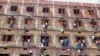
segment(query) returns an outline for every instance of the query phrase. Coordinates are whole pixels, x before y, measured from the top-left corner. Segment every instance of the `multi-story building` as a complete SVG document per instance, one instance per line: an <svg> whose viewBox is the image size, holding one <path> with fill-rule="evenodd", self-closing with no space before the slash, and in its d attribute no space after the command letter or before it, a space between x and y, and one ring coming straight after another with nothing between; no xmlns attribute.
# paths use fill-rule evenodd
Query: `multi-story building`
<svg viewBox="0 0 100 56"><path fill-rule="evenodd" d="M86 3L67 2L50 1L38 0L0 0L0 56L39 56L43 54L46 54L46 56L100 56L100 4Z"/></svg>

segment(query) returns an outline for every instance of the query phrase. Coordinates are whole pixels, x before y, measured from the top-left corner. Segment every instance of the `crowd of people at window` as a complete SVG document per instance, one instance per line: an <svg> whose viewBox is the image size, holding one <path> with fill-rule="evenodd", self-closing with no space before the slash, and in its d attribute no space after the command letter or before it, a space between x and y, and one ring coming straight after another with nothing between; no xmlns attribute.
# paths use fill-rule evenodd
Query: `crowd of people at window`
<svg viewBox="0 0 100 56"><path fill-rule="evenodd" d="M86 45L86 41L84 37L77 37L76 43L77 41L76 48L77 52L79 53L84 50L87 46Z"/></svg>
<svg viewBox="0 0 100 56"><path fill-rule="evenodd" d="M63 33L65 32L63 31L67 29L67 21L63 19L65 18L61 18L59 21L61 29L60 29L62 34Z"/></svg>
<svg viewBox="0 0 100 56"><path fill-rule="evenodd" d="M92 36L91 36L93 44L94 42L99 49L100 47L100 37Z"/></svg>
<svg viewBox="0 0 100 56"><path fill-rule="evenodd" d="M98 29L98 24L96 20L92 19L91 22L90 22L93 29L96 30Z"/></svg>
<svg viewBox="0 0 100 56"><path fill-rule="evenodd" d="M79 19L78 18L74 21L73 25L74 29L80 29L78 28L83 26L83 22Z"/></svg>
<svg viewBox="0 0 100 56"><path fill-rule="evenodd" d="M60 36L60 43L62 47L68 49L66 50L70 50L71 46L70 47L70 43L67 37L65 36Z"/></svg>

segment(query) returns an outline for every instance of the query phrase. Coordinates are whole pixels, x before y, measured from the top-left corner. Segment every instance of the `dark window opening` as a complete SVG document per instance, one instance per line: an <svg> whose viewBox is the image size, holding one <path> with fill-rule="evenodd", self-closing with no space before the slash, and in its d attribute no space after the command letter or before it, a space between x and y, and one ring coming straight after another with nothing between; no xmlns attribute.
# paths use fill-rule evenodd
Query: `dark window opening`
<svg viewBox="0 0 100 56"><path fill-rule="evenodd" d="M60 25L64 28L66 28L67 24L66 20L59 20Z"/></svg>
<svg viewBox="0 0 100 56"><path fill-rule="evenodd" d="M29 54L20 54L20 56L29 56Z"/></svg>
<svg viewBox="0 0 100 56"><path fill-rule="evenodd" d="M2 7L4 6L0 5L0 9L4 8Z"/></svg>
<svg viewBox="0 0 100 56"><path fill-rule="evenodd" d="M22 38L23 43L24 42L28 42L29 39L31 41L32 38L31 37L33 36L29 35L23 35Z"/></svg>
<svg viewBox="0 0 100 56"><path fill-rule="evenodd" d="M90 22L92 27L97 27L98 24L96 20L92 19L91 22Z"/></svg>
<svg viewBox="0 0 100 56"><path fill-rule="evenodd" d="M96 56L100 56L100 55L96 55Z"/></svg>
<svg viewBox="0 0 100 56"><path fill-rule="evenodd" d="M94 15L94 13L95 15L94 10L88 10L89 15Z"/></svg>
<svg viewBox="0 0 100 56"><path fill-rule="evenodd" d="M95 42L100 40L100 37L95 37L91 40L95 43L97 43Z"/></svg>
<svg viewBox="0 0 100 56"><path fill-rule="evenodd" d="M3 35L2 41L12 41L12 39L13 35Z"/></svg>
<svg viewBox="0 0 100 56"><path fill-rule="evenodd" d="M26 18L24 22L24 24L30 24L28 25L32 24L33 19L29 17L30 18Z"/></svg>
<svg viewBox="0 0 100 56"><path fill-rule="evenodd" d="M13 11L17 11L18 7L19 6L13 5L12 4L10 10Z"/></svg>
<svg viewBox="0 0 100 56"><path fill-rule="evenodd" d="M45 56L49 56L51 55L47 55ZM40 56L41 56L41 55L40 54Z"/></svg>
<svg viewBox="0 0 100 56"><path fill-rule="evenodd" d="M58 11L59 14L64 14L65 13L65 9L61 8L59 8Z"/></svg>
<svg viewBox="0 0 100 56"><path fill-rule="evenodd" d="M78 9L74 9L74 14L80 14L80 10Z"/></svg>
<svg viewBox="0 0 100 56"><path fill-rule="evenodd" d="M44 46L48 46L49 44L49 36L41 36L41 42Z"/></svg>
<svg viewBox="0 0 100 56"><path fill-rule="evenodd" d="M82 26L82 24L83 24L81 20L77 19L75 21L76 26Z"/></svg>
<svg viewBox="0 0 100 56"><path fill-rule="evenodd" d="M33 12L34 11L34 7L27 7L26 11L29 12Z"/></svg>
<svg viewBox="0 0 100 56"><path fill-rule="evenodd" d="M8 54L0 54L0 56L11 56Z"/></svg>
<svg viewBox="0 0 100 56"><path fill-rule="evenodd" d="M49 19L42 19L42 24L48 23L49 21Z"/></svg>
<svg viewBox="0 0 100 56"><path fill-rule="evenodd" d="M49 7L44 7L43 9L43 13L48 13L49 11Z"/></svg>
<svg viewBox="0 0 100 56"><path fill-rule="evenodd" d="M85 37L77 37L76 39L77 43L79 41L83 42L84 39L85 41Z"/></svg>
<svg viewBox="0 0 100 56"><path fill-rule="evenodd" d="M88 56L86 55L78 55L81 56Z"/></svg>
<svg viewBox="0 0 100 56"><path fill-rule="evenodd" d="M15 17L14 16L10 16L12 17L8 18L8 24L16 22L15 21Z"/></svg>
<svg viewBox="0 0 100 56"><path fill-rule="evenodd" d="M69 55L59 55L62 56L71 56Z"/></svg>

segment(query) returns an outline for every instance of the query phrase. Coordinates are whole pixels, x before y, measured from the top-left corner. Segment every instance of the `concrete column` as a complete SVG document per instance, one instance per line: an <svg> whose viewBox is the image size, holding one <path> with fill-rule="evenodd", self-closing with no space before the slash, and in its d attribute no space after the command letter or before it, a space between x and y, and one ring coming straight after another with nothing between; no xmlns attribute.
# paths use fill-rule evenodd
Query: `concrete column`
<svg viewBox="0 0 100 56"><path fill-rule="evenodd" d="M70 10L69 6L68 7L68 13L69 17L71 17ZM67 4L69 5L69 3Z"/></svg>
<svg viewBox="0 0 100 56"><path fill-rule="evenodd" d="M95 3L96 13L97 11L97 15L99 18L99 12Z"/></svg>
<svg viewBox="0 0 100 56"><path fill-rule="evenodd" d="M7 9L9 5L10 1L11 0L7 0L7 4L5 9L4 14L6 14L8 9Z"/></svg>
<svg viewBox="0 0 100 56"><path fill-rule="evenodd" d="M85 9L83 7L83 3L81 3L82 9L83 16L85 19L85 16L86 18L85 13L83 9Z"/></svg>

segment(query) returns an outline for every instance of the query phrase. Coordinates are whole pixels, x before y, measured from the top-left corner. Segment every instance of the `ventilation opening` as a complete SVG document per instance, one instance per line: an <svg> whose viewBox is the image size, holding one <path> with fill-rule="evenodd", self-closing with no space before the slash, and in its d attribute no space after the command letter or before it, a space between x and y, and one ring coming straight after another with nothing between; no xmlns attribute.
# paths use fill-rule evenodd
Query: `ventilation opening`
<svg viewBox="0 0 100 56"><path fill-rule="evenodd" d="M11 56L8 54L0 54L0 56Z"/></svg>
<svg viewBox="0 0 100 56"><path fill-rule="evenodd" d="M80 10L78 9L74 9L74 14L80 14Z"/></svg>
<svg viewBox="0 0 100 56"><path fill-rule="evenodd" d="M43 9L43 13L49 13L49 7L44 7Z"/></svg>
<svg viewBox="0 0 100 56"><path fill-rule="evenodd" d="M29 54L20 54L20 56L29 56Z"/></svg>
<svg viewBox="0 0 100 56"><path fill-rule="evenodd" d="M2 40L3 41L12 41L13 35L3 35Z"/></svg>
<svg viewBox="0 0 100 56"><path fill-rule="evenodd" d="M94 10L88 10L89 15L94 15L94 13L95 15Z"/></svg>
<svg viewBox="0 0 100 56"><path fill-rule="evenodd" d="M18 7L19 6L13 5L12 4L10 10L13 11L17 11Z"/></svg>
<svg viewBox="0 0 100 56"><path fill-rule="evenodd" d="M28 12L33 12L34 11L34 7L30 7L28 6L26 10Z"/></svg>
<svg viewBox="0 0 100 56"><path fill-rule="evenodd" d="M2 7L4 6L0 5L0 9L4 8Z"/></svg>
<svg viewBox="0 0 100 56"><path fill-rule="evenodd" d="M61 8L59 8L58 11L59 14L64 14L65 13L65 9Z"/></svg>

